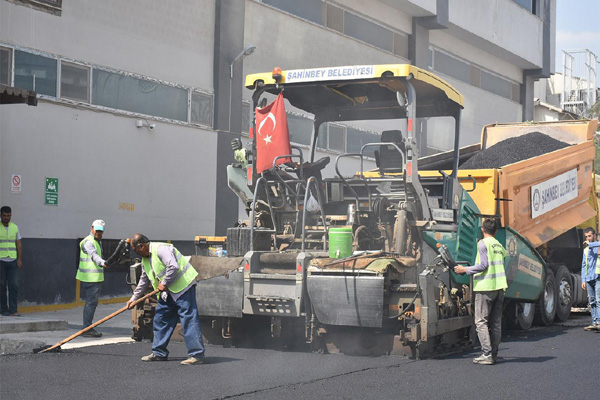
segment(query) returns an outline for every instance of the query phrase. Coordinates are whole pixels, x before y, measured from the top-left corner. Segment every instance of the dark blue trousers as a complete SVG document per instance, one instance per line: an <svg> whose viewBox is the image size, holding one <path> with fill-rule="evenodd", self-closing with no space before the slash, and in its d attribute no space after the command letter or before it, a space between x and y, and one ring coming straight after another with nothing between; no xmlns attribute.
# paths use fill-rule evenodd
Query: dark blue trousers
<svg viewBox="0 0 600 400"><path fill-rule="evenodd" d="M0 261L0 313L8 312L9 314L13 314L17 313L17 308L19 285L19 271L17 263L17 259L13 261ZM6 301L8 296L8 302Z"/></svg>
<svg viewBox="0 0 600 400"><path fill-rule="evenodd" d="M182 295L175 302L170 294L166 301L159 299L154 318L153 327L154 337L152 350L155 355L165 357L169 354L167 346L176 326L178 322L181 322L182 330L185 339L188 355L199 358L204 357L205 348L203 343L201 330L197 307L195 286L192 286Z"/></svg>

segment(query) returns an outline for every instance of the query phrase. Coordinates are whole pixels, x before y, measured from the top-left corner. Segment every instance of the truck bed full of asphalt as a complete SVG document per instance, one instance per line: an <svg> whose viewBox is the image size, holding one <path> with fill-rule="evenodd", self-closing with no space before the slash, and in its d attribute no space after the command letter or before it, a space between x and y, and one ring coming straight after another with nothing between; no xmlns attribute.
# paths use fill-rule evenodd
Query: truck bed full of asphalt
<svg viewBox="0 0 600 400"><path fill-rule="evenodd" d="M498 168L524 160L561 149L570 146L569 144L562 142L540 132L535 131L524 135L504 140L486 149L481 151L463 163L459 169L487 169Z"/></svg>

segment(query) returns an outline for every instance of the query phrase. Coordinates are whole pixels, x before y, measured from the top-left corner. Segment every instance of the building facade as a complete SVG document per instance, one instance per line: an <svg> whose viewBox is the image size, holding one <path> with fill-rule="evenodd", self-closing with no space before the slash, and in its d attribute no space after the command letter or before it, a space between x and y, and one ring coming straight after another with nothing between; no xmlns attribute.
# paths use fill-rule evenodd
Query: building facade
<svg viewBox="0 0 600 400"><path fill-rule="evenodd" d="M242 87L244 74L269 71L276 66L289 69L342 65L408 63L431 70L452 84L466 97L461 123L461 145L478 143L482 126L495 121L510 122L533 119L533 82L550 74L554 51L555 0L383 0L366 2L357 0L180 0L174 1L0 0L0 83L38 92L37 108L18 104L0 106L0 204L13 207L13 220L22 229L24 253L20 302L22 306L77 302L76 274L79 240L87 235L92 220L105 219L107 243L142 232L153 240L171 240L186 254L193 254L195 234L221 235L240 217L238 201L226 186L225 166L232 162L231 138L248 135L251 93ZM328 125L319 146L319 156L334 156L377 138L378 130L342 125ZM422 154L448 149L451 144L439 134L448 127L429 121L420 121L427 140L420 144ZM103 295L110 297L128 296L130 287L124 282L125 268L108 271ZM301 131L312 129L310 116L289 109L291 140L307 150ZM242 60L235 60L237 54L252 44L257 50ZM359 160L347 160L347 171L358 168ZM14 175L20 178L18 189L12 184ZM334 174L332 163L325 173Z"/></svg>

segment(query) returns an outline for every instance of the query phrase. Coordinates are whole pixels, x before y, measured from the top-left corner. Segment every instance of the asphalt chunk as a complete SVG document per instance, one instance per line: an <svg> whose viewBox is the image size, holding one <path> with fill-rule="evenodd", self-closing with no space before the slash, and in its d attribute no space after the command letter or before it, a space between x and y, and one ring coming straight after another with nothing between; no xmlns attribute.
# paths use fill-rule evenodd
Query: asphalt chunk
<svg viewBox="0 0 600 400"><path fill-rule="evenodd" d="M485 169L498 168L554 151L570 146L569 144L563 142L553 138L540 132L536 131L517 137L507 139L481 151L463 163L459 169Z"/></svg>

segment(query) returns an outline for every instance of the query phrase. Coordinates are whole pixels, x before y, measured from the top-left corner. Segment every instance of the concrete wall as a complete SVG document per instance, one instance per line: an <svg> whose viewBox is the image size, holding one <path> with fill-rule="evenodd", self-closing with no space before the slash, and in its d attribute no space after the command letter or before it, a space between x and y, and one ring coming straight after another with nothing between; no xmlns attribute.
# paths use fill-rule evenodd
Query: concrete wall
<svg viewBox="0 0 600 400"><path fill-rule="evenodd" d="M62 15L59 17L4 1L0 2L0 39L4 41L86 62L98 64L141 74L168 81L212 90L212 57L206 57L213 51L214 21L214 0L178 0L176 4L161 1L129 0L125 2L117 0L96 1L92 0L64 1Z"/></svg>
<svg viewBox="0 0 600 400"><path fill-rule="evenodd" d="M214 225L213 209L216 201L211 190L205 189L215 187L215 147L216 133L199 129L157 122L157 129L136 128L136 119L41 101L37 107L18 105L0 107L0 129L3 133L0 139L0 184L3 188L1 203L13 206L13 217L26 238L78 238L87 235L92 221L100 217L107 222L105 238L128 238L135 232L146 232L151 238L160 237L175 240L191 240L200 232L211 232ZM59 178L58 206L44 206L45 177ZM11 174L22 174L22 194L10 194ZM134 206L122 209L122 203Z"/></svg>
<svg viewBox="0 0 600 400"><path fill-rule="evenodd" d="M452 0L449 7L451 28L454 35L490 53L499 55L523 69L541 68L543 64L543 20L510 0L488 0L484 1L462 0Z"/></svg>

